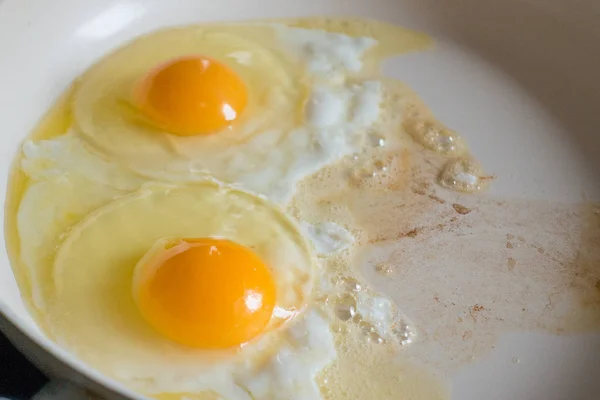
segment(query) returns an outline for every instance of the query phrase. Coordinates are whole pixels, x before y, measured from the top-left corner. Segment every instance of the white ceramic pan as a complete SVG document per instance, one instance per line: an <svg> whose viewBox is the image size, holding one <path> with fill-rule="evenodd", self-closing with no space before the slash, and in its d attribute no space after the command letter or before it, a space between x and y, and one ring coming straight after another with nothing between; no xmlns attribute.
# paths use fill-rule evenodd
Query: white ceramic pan
<svg viewBox="0 0 600 400"><path fill-rule="evenodd" d="M423 269L422 274L432 274L429 283L405 295L428 300L431 312L446 307L454 317L452 293L468 298L477 268L516 269L513 279L487 283L496 297L474 299L469 313L473 321L485 321L487 330L478 337L478 326L449 334L462 336L455 355L466 359L445 370L454 400L600 400L600 298L589 289L600 285L587 280L599 278L600 260L592 249L600 246L599 210L593 202L600 199L600 3L594 0L228 0L212 1L190 0L0 0L0 187L5 188L10 164L20 143L70 82L101 56L131 38L157 28L203 21L315 15L350 15L380 19L427 32L438 41L435 51L411 54L386 67L386 72L410 84L440 119L464 135L487 171L496 177L484 197L497 205L471 217L481 219L465 232L459 251L439 242L420 243L446 256L444 263L454 263L457 272L449 280L435 274L434 268ZM139 397L78 361L45 337L24 308L4 247L0 252L0 327L23 353L53 377L73 382L105 398ZM505 315L501 304L522 295L522 317L515 317L517 310ZM546 312L563 319L573 315L572 326L558 321L554 330L543 318ZM439 261L423 256L433 266ZM509 316L517 322L502 324ZM412 259L421 256L416 246ZM564 209L573 211L557 217ZM530 306L537 311L527 315Z"/></svg>

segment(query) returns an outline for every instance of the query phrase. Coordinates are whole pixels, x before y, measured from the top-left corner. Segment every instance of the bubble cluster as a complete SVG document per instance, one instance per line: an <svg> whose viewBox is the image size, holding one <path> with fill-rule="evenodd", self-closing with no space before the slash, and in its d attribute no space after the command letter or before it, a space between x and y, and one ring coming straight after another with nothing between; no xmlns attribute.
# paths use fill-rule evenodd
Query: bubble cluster
<svg viewBox="0 0 600 400"><path fill-rule="evenodd" d="M474 158L467 156L454 159L448 162L443 168L438 178L439 184L451 190L470 193L481 190L484 185L483 174L481 166Z"/></svg>
<svg viewBox="0 0 600 400"><path fill-rule="evenodd" d="M335 278L332 286L327 289L330 293L322 297L321 301L330 309L338 322L335 326L336 331L341 332L353 327L358 330L366 343L377 344L383 344L390 343L403 346L412 342L415 335L411 327L405 320L396 307L389 299L371 291L359 280L353 276L343 275Z"/></svg>
<svg viewBox="0 0 600 400"><path fill-rule="evenodd" d="M343 321L347 321L353 318L357 314L356 301L353 295L348 293L344 293L336 297L334 301L334 306L335 314L337 318Z"/></svg>
<svg viewBox="0 0 600 400"><path fill-rule="evenodd" d="M354 162L352 167L350 176L353 180L357 182L361 182L366 179L373 178L386 174L388 171L388 167L386 163L380 159L374 158L367 156L359 157L361 156L356 156L353 159Z"/></svg>
<svg viewBox="0 0 600 400"><path fill-rule="evenodd" d="M432 119L410 118L404 124L405 129L410 136L424 147L444 155L453 156L457 156L463 154L466 150L466 145L459 135L439 122Z"/></svg>
<svg viewBox="0 0 600 400"><path fill-rule="evenodd" d="M353 321L357 324L361 331L365 336L366 340L370 343L382 344L387 342L384 338L380 336L375 326L368 322L364 321L358 313Z"/></svg>
<svg viewBox="0 0 600 400"><path fill-rule="evenodd" d="M362 285L356 278L352 277L342 277L340 280L344 285L347 290L353 292L358 292L362 289Z"/></svg>
<svg viewBox="0 0 600 400"><path fill-rule="evenodd" d="M402 345L406 345L412 343L415 333L411 326L403 321L399 321L393 328L393 333L398 339Z"/></svg>

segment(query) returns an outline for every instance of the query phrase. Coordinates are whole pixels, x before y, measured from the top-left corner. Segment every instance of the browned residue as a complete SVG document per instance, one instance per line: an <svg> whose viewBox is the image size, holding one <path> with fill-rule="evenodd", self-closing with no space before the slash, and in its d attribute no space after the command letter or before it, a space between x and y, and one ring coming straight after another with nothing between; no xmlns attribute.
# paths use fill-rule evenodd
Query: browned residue
<svg viewBox="0 0 600 400"><path fill-rule="evenodd" d="M302 183L294 204L298 217L308 221L325 219L340 223L359 233L356 257L362 257L359 264L350 259L341 264L348 267L359 265L370 266L361 271L370 287L391 297L419 331L416 342L404 350L405 354L448 371L489 351L500 334L510 331L533 330L564 334L600 328L600 206L592 204L556 204L538 201L508 201L477 196L450 194L434 186L439 158L424 162L431 154L410 147L410 155L398 155L394 162L399 166L378 181L351 187L344 183L345 176L334 168L320 172ZM380 261L395 267L393 278L377 272L375 267ZM467 218L450 204L457 204L470 210L478 210ZM380 257L369 264L369 254L374 246ZM432 195L445 200L446 204L433 200Z"/></svg>
<svg viewBox="0 0 600 400"><path fill-rule="evenodd" d="M476 322L479 314L481 311L485 310L485 307L479 304L475 304L475 305L469 308L469 313L472 319Z"/></svg>
<svg viewBox="0 0 600 400"><path fill-rule="evenodd" d="M422 214L411 219L411 223L419 227L418 234L413 240L390 240L382 243L389 247L390 256L387 262L402 266L394 280L385 282L370 277L379 289L391 295L405 313L423 333L408 353L448 371L490 350L501 333L506 331L537 330L564 334L600 328L600 218L594 205L555 204L540 202L501 202L480 197L461 196L461 204L480 210L477 218L451 220L450 210L456 216L455 210L432 202L425 196L420 196L425 204L434 204L433 208L422 208ZM440 347L446 350L445 356L434 356ZM462 339L465 331L472 331L467 341ZM450 323L447 316L455 314Z"/></svg>
<svg viewBox="0 0 600 400"><path fill-rule="evenodd" d="M430 194L428 197L433 200L440 204L445 204L446 202L446 201L434 194Z"/></svg>
<svg viewBox="0 0 600 400"><path fill-rule="evenodd" d="M408 232L400 235L399 237L407 237L412 238L416 237L418 233L418 229L416 227Z"/></svg>
<svg viewBox="0 0 600 400"><path fill-rule="evenodd" d="M598 210L600 206L595 204L590 204L583 207L580 212L583 219L579 240L579 245L576 250L575 257L566 267L572 271L571 281L569 286L578 296L583 311L590 314L591 322L600 323L600 292L597 285L600 281L600 217Z"/></svg>
<svg viewBox="0 0 600 400"><path fill-rule="evenodd" d="M427 194L426 188L425 188L421 186L417 186L412 188L413 193L424 196Z"/></svg>
<svg viewBox="0 0 600 400"><path fill-rule="evenodd" d="M453 204L452 205L452 206L456 212L462 215L464 215L468 214L472 211L471 209L459 204L455 204L457 203Z"/></svg>

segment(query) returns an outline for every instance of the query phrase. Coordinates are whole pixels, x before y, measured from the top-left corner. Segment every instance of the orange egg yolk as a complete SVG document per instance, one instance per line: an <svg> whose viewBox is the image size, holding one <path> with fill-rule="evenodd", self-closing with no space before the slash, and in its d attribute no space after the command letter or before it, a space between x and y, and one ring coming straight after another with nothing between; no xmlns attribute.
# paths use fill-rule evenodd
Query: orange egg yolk
<svg viewBox="0 0 600 400"><path fill-rule="evenodd" d="M140 313L158 332L174 341L193 347L208 349L228 348L245 343L263 332L270 320L276 300L275 284L269 269L253 251L246 247L228 240L206 238L202 239L183 239L176 242L172 247L166 246L141 267L145 270L143 278L137 282L138 288L134 287L134 293Z"/></svg>
<svg viewBox="0 0 600 400"><path fill-rule="evenodd" d="M236 72L221 62L204 56L189 56L169 61L155 68L138 82L134 95L138 108L157 126L171 133L183 136L214 133L230 125L240 116L246 106L248 99L246 86Z"/></svg>

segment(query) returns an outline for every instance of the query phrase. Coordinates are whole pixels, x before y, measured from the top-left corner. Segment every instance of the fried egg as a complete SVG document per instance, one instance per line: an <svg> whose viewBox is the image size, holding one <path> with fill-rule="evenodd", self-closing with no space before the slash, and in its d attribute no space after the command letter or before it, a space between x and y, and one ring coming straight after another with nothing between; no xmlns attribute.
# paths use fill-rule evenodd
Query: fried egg
<svg viewBox="0 0 600 400"><path fill-rule="evenodd" d="M165 30L139 38L97 63L77 81L67 108L73 112L73 123L25 142L19 167L26 177L18 213L19 267L29 271L33 307L43 329L58 343L84 361L140 393L164 400L197 399L350 399L414 397L441 399L444 391L437 380L420 377L417 386L396 359L401 348L419 337L409 320L387 295L370 287L350 265L363 234L351 218L337 219L330 215L305 217L292 198L316 198L315 194L298 183L329 166L342 173L333 186L320 188L332 197L357 179L364 182L389 167L378 159L405 146L407 140L454 157L468 152L455 132L441 126L403 84L382 77L377 69L384 56L422 48L430 42L425 36L373 21L308 19L298 21L208 25ZM438 148L449 143L460 143L450 150Z"/></svg>
<svg viewBox="0 0 600 400"><path fill-rule="evenodd" d="M160 31L138 39L101 61L82 77L74 96L73 111L79 135L110 158L118 160L137 172L150 178L172 181L192 181L211 176L285 203L291 196L298 181L323 167L360 150L364 145L367 130L378 120L382 95L380 82L361 75L363 55L378 42L369 37L354 37L323 31L289 27L279 24L231 24Z"/></svg>
<svg viewBox="0 0 600 400"><path fill-rule="evenodd" d="M57 251L52 274L54 293L49 311L53 317L53 334L84 360L121 379L147 379L170 376L172 384L160 388L164 391L181 390L181 379L191 379L209 368L217 369L220 363L234 375L240 358L250 367L277 345L269 342L281 338L277 333L284 323L304 310L312 291L315 263L309 246L292 221L262 199L211 181L187 186L149 185L90 214L71 229ZM195 391L210 390L223 395L223 388L211 386L209 373L200 385L188 388ZM324 317L301 317L296 323L315 324ZM115 371L115 356L123 359ZM149 369L149 365L153 366L151 375L141 372ZM242 350L234 350L241 344L246 344ZM260 335L260 342L252 341Z"/></svg>
<svg viewBox="0 0 600 400"><path fill-rule="evenodd" d="M20 233L23 253L34 257L24 260L38 273L33 283L48 333L80 358L140 392L153 395L168 392L216 394L230 399L250 399L246 385L268 397L295 384L290 398L311 399L320 393L314 376L336 356L327 315L308 303L317 272L311 249L294 222L265 200L209 180L186 187L161 184L141 184L138 176L119 169L119 165L102 159L75 136L68 134L56 139L25 143L22 168L32 180L19 209ZM280 265L259 286L275 292L272 315L260 336L236 350L218 348L232 345L216 335L220 343L203 344L204 350L180 337L170 338L161 325L161 305L145 301L140 294L152 286L152 273L169 258L167 252L177 250L192 238L208 235L208 243L234 243L241 262L258 258L263 265ZM235 273L212 283L213 294L223 300L223 284L234 284ZM141 227L140 220L161 232L142 244L138 232L152 232L149 227ZM106 178L116 171L120 190L105 185ZM176 329L177 333L189 332L203 310L191 310L195 315L187 329ZM171 279L189 280L190 272L176 270ZM185 302L186 295L178 284L174 302ZM114 261L128 258L133 262L125 268ZM228 219L230 224L219 224L218 214ZM185 214L185 218L169 215L164 210ZM115 232L121 232L132 240L116 238ZM226 321L221 320L220 328L230 332ZM171 223L177 219L185 225L178 228ZM256 306L257 298L249 296L248 301ZM187 217L188 213L199 217L196 222ZM254 235L257 224L264 234ZM204 209L204 217L198 214L197 209ZM277 359L288 358L283 366ZM108 249L105 243L111 243L116 247ZM274 229L262 229L264 223ZM214 310L214 304L203 311Z"/></svg>

